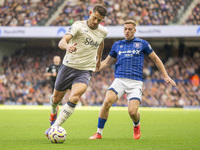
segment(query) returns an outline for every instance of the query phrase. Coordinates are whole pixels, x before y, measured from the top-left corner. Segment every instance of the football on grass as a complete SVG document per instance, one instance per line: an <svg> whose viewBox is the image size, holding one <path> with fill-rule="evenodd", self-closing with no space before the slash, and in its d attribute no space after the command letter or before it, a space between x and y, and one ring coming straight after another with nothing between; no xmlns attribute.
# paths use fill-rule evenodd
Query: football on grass
<svg viewBox="0 0 200 150"><path fill-rule="evenodd" d="M49 137L48 135L49 140L53 143L63 143L66 139L67 135L66 130L62 127L58 126L54 126L53 128L52 126L49 132Z"/></svg>

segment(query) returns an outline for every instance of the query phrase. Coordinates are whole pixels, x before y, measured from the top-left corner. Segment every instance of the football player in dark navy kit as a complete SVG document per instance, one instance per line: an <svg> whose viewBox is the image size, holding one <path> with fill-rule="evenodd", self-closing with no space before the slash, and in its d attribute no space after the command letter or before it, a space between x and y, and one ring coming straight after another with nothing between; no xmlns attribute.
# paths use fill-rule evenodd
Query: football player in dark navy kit
<svg viewBox="0 0 200 150"><path fill-rule="evenodd" d="M49 77L49 82L51 86L52 90L53 91L55 83L59 68L60 68L61 59L60 56L54 56L53 60L53 64L52 64L46 68L46 71L45 76L48 77Z"/></svg>

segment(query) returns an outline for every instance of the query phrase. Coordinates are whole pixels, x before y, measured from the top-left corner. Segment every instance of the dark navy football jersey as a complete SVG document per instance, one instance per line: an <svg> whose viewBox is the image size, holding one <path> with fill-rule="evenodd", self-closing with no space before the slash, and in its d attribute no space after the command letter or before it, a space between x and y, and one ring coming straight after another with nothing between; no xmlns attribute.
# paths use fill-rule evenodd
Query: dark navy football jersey
<svg viewBox="0 0 200 150"><path fill-rule="evenodd" d="M51 73L56 73L57 74L60 67L60 65L57 65L53 64L51 65L46 68L46 72ZM50 79L51 77L51 81L55 82L56 81L56 77L51 76Z"/></svg>
<svg viewBox="0 0 200 150"><path fill-rule="evenodd" d="M111 50L109 54L112 57L117 58L117 62L115 65L115 78L127 78L136 80L143 81L143 65L145 54L148 55L153 52L153 50L148 42L142 39L141 39L134 37L132 40L128 41L125 39L121 41L118 41L114 43Z"/></svg>

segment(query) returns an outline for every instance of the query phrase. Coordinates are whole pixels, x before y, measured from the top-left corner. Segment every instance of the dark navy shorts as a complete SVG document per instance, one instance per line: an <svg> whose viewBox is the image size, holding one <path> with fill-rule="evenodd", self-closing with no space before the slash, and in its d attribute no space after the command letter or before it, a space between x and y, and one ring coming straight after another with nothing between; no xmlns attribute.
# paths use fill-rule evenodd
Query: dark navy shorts
<svg viewBox="0 0 200 150"><path fill-rule="evenodd" d="M58 72L58 73L55 84L55 89L58 91L64 91L68 89L71 89L72 85L76 83L85 83L88 87L90 80L90 79L92 75L92 71L82 70L75 69L64 65L62 64Z"/></svg>

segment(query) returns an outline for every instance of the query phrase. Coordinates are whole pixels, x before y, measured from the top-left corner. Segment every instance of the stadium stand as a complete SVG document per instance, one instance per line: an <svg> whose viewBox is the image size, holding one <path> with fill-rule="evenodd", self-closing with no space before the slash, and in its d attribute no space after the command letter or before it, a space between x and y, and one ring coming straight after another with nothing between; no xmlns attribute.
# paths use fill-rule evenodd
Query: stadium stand
<svg viewBox="0 0 200 150"><path fill-rule="evenodd" d="M0 66L0 103L9 105L13 104L22 105L20 104L31 105L49 105L49 98L51 94L51 89L44 75L45 67L50 64L52 59L56 51L50 48L47 49L28 47L18 51L10 57L4 56ZM197 47L192 53L188 53L191 49L184 53L183 57L178 57L174 58L168 57L164 64L169 74L177 83L177 87L173 87L165 83L159 72L150 60L146 59L144 66L144 81L142 102L142 106L147 107L147 106L158 107L177 107L196 106L200 106L200 88L199 84L200 68L200 55L199 50ZM114 65L101 72L93 74L90 84L85 94L81 98L79 105L90 106L98 106L102 104L106 92L109 86L112 82L114 78ZM114 105L117 106L127 106L126 94ZM59 50L56 54L63 56L64 52ZM67 100L67 94L65 98Z"/></svg>
<svg viewBox="0 0 200 150"><path fill-rule="evenodd" d="M64 3L64 0L3 0L0 5L0 26L41 26L46 24L51 17L56 18L48 24L51 26L67 26L71 25L74 21L79 20L88 19L88 10L90 10L95 3L103 3L108 9L108 14L102 23L104 25L121 25L125 19L132 19L136 21L138 25L168 25L177 23L181 14L186 10L192 1L182 0L175 0L177 1L169 0L150 0L152 1L144 0L132 0L134 1L116 0L111 1L105 0L83 0L69 1ZM198 20L199 16L199 10L198 5L192 14L189 19L190 20L193 18L193 22L196 24L200 24L194 20ZM55 16L53 15L61 5L65 5L63 9L59 14ZM192 23L191 21L186 21L190 24Z"/></svg>
<svg viewBox="0 0 200 150"><path fill-rule="evenodd" d="M95 3L104 3L108 9L108 14L102 24L108 26L121 25L125 19L135 19L139 25L169 25L177 23L180 19L181 13L186 11L192 1L184 0L134 0L111 0L77 0L64 2L64 0L0 0L0 26L41 26L46 25L50 18L56 18L48 25L53 26L69 26L75 21L89 18L88 12ZM190 47L183 53L181 44L178 53L177 57L172 57L171 48L166 44L159 55L163 61L169 74L177 83L177 87L173 87L166 84L162 79L159 72L153 63L147 58L144 63L144 81L142 103L141 105L145 107L149 106L156 107L177 107L200 106L200 87L199 83L200 71L200 49L197 47ZM46 66L50 65L54 55L64 56L64 51L55 52L55 49L48 47L44 48L40 47L26 47L19 50L14 54L10 56L4 56L0 64L0 104L13 105L11 104L19 105L23 104L28 105L49 105L49 98L51 94L51 88L44 74ZM114 65L99 73L95 73L91 79L90 85L87 90L81 98L79 105L90 106L98 106L102 104L106 91L114 79ZM200 3L197 4L183 24L196 25L200 25ZM116 102L115 106L127 106L126 94L120 100ZM63 4L63 9L55 17L54 14ZM104 59L108 53L106 50ZM64 98L66 99L69 94Z"/></svg>
<svg viewBox="0 0 200 150"><path fill-rule="evenodd" d="M189 16L185 22L185 24L194 25L200 25L200 2L196 4L195 8L194 8Z"/></svg>
<svg viewBox="0 0 200 150"><path fill-rule="evenodd" d="M0 26L33 26L44 25L47 20L51 17L52 14L57 8L64 0L3 0L3 4L4 5L0 6Z"/></svg>
<svg viewBox="0 0 200 150"><path fill-rule="evenodd" d="M75 4L70 5L70 4L66 5L63 10L61 14L57 16L55 20L49 25L53 26L60 25L62 26L71 25L74 21L79 20L87 19L89 17L88 14L88 10L90 10L93 5L97 2L99 3L103 3L108 9L108 14L106 18L104 20L103 25L119 25L123 24L123 21L127 19L132 19L136 21L138 25L168 25L173 22L176 22L178 18L175 16L177 16L179 11L186 9L189 4L189 1L181 0L174 1L172 0L165 0L167 1L161 0L154 0L150 1L144 0L135 0L131 1L115 0L111 1L103 0L105 1L98 0L100 1L94 0L93 1L87 0L83 0Z"/></svg>

